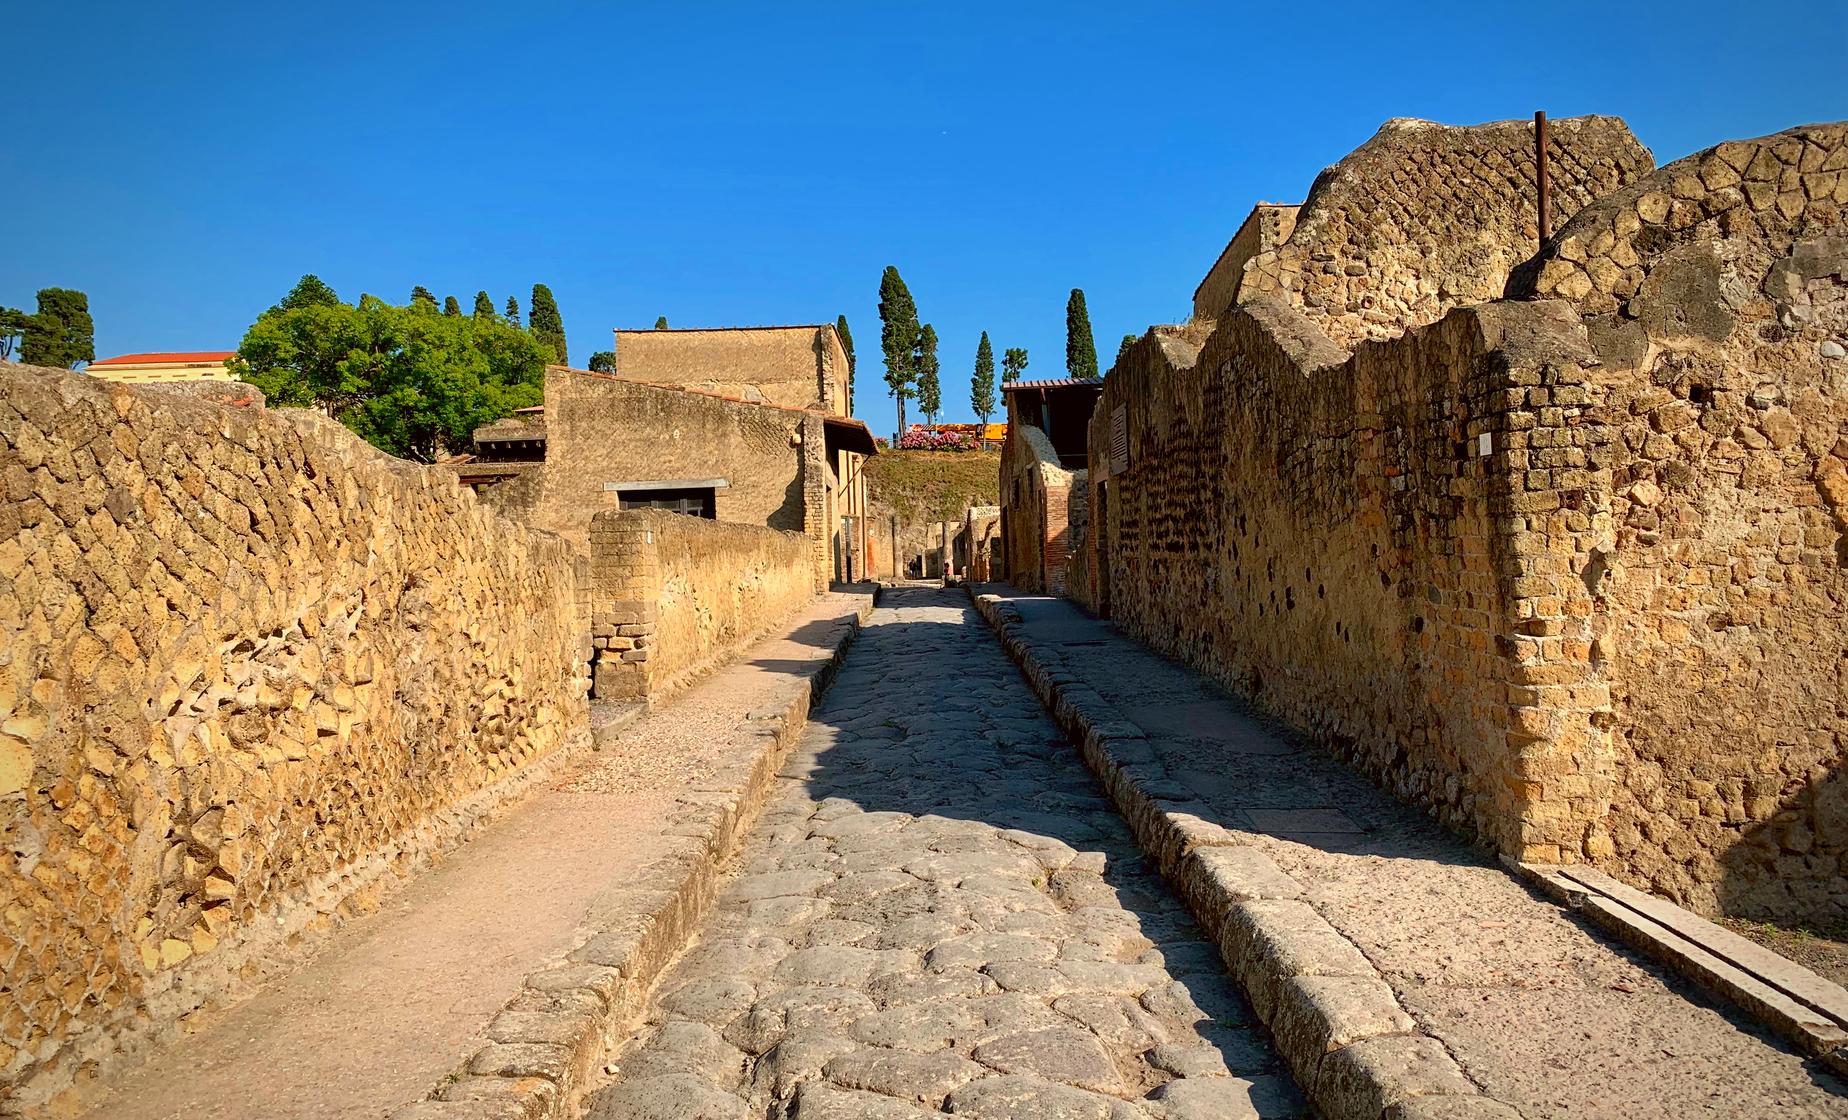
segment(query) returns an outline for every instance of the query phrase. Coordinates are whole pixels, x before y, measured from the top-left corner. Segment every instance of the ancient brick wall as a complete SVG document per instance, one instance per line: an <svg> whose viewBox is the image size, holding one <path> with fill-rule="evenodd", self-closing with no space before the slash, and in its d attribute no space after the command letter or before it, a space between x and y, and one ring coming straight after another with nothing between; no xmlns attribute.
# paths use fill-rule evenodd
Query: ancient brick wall
<svg viewBox="0 0 1848 1120"><path fill-rule="evenodd" d="M1001 504L1004 512L1003 546L1008 582L1024 591L1060 594L1064 588L1068 556L1072 543L1067 536L1075 474L1060 466L1058 456L1045 432L1030 425L1011 423L1002 454L1000 470ZM1075 477L1082 481L1082 470Z"/></svg>
<svg viewBox="0 0 1848 1120"><path fill-rule="evenodd" d="M814 595L812 542L801 534L712 521L661 510L599 512L591 523L591 615L595 692L597 698L656 701L733 655L786 618Z"/></svg>
<svg viewBox="0 0 1848 1120"><path fill-rule="evenodd" d="M1249 214L1196 289L1193 298L1194 318L1199 320L1212 319L1237 300L1246 265L1253 257L1273 252L1287 239L1294 228L1298 206L1259 203Z"/></svg>
<svg viewBox="0 0 1848 1120"><path fill-rule="evenodd" d="M686 388L796 409L814 408L844 416L850 414L846 355L832 325L696 330L620 330L615 332L616 376L633 381Z"/></svg>
<svg viewBox="0 0 1848 1120"><path fill-rule="evenodd" d="M1364 338L1385 339L1438 320L1449 309L1499 298L1511 270L1532 256L1538 246L1532 122L1512 121L1462 127L1402 119L1388 121L1373 138L1316 178L1285 242L1248 260L1238 292L1240 301L1282 294L1338 344L1349 349ZM1617 117L1581 117L1552 121L1549 163L1553 213L1561 218L1653 169L1653 159Z"/></svg>
<svg viewBox="0 0 1848 1120"><path fill-rule="evenodd" d="M483 491L483 500L501 511L587 548L589 520L599 510L618 508L619 494L607 484L634 481L725 479L730 485L715 492L717 519L795 531L805 528L804 423L813 418L815 455L819 456L821 422L800 411L741 403L697 392L682 392L554 366L547 371L545 388L547 441L544 468ZM826 469L819 459L810 469Z"/></svg>
<svg viewBox="0 0 1848 1120"><path fill-rule="evenodd" d="M1582 373L1573 360L1553 370L1546 345L1522 341L1518 356L1496 352L1513 328L1546 339L1571 329L1528 308L1456 312L1431 328L1348 357L1294 309L1272 302L1228 311L1216 324L1152 331L1121 361L1092 417L1090 476L1109 490L1091 533L1099 584L1107 584L1110 615L1127 632L1206 671L1313 734L1371 776L1460 829L1507 850L1518 850L1526 800L1520 745L1510 740L1509 676L1503 652L1514 637L1515 560L1495 521L1529 498L1512 492L1496 444L1520 382ZM1110 414L1123 407L1129 444L1125 470L1108 465Z"/></svg>
<svg viewBox="0 0 1848 1120"><path fill-rule="evenodd" d="M345 915L369 907L394 867L412 866L586 733L587 617L570 546L494 516L446 472L393 461L315 413L265 410L246 386L224 386L213 400L194 387L113 385L68 372L0 364L0 711L0 962L0 1098L41 1103L119 1049L163 1032Z"/></svg>
<svg viewBox="0 0 1848 1120"><path fill-rule="evenodd" d="M1595 661L1611 702L1610 757L1598 792L1609 806L1578 852L1618 875L1694 906L1756 916L1841 919L1848 909L1848 537L1848 126L1812 126L1702 151L1592 205L1565 226L1545 255L1513 280L1514 294L1570 300L1598 357L1589 418L1607 431L1596 504L1607 510L1611 529L1599 540Z"/></svg>

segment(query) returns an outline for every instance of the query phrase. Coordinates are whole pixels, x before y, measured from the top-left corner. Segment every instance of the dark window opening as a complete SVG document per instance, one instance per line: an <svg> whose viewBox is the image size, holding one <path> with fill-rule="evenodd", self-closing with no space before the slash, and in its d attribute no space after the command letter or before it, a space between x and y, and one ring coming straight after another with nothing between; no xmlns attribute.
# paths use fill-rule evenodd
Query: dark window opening
<svg viewBox="0 0 1848 1120"><path fill-rule="evenodd" d="M619 491L619 501L621 510L658 509L709 519L715 519L715 492L713 488L688 488L684 489L658 489Z"/></svg>

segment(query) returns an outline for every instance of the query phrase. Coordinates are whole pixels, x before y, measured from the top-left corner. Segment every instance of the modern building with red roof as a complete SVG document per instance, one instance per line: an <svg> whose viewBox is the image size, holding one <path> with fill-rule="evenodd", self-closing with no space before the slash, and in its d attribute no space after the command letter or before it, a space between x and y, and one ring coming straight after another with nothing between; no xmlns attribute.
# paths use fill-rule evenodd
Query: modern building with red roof
<svg viewBox="0 0 1848 1120"><path fill-rule="evenodd" d="M203 380L234 380L225 363L235 355L235 351L209 352L160 352L127 354L91 362L84 371L90 375L108 380L140 383Z"/></svg>

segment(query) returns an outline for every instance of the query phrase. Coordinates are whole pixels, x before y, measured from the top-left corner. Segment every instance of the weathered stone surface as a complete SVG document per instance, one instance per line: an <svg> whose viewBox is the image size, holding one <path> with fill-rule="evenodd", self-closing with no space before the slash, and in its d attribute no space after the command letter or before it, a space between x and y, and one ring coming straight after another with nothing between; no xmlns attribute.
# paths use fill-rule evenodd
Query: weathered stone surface
<svg viewBox="0 0 1848 1120"><path fill-rule="evenodd" d="M1147 1114L1125 1101L1025 1076L987 1077L967 1085L950 1094L947 1103L952 1114L979 1120L1130 1120Z"/></svg>
<svg viewBox="0 0 1848 1120"><path fill-rule="evenodd" d="M852 1089L862 1089L897 1097L925 1101L939 1101L954 1088L984 1074L982 1066L965 1058L943 1051L924 1053L898 1050L872 1049L858 1051L832 1059L823 1068L824 1075L837 1084Z"/></svg>
<svg viewBox="0 0 1848 1120"><path fill-rule="evenodd" d="M744 1120L748 1115L745 1103L736 1096L718 1089L693 1074L668 1074L625 1081L593 1098L585 1114L587 1120Z"/></svg>

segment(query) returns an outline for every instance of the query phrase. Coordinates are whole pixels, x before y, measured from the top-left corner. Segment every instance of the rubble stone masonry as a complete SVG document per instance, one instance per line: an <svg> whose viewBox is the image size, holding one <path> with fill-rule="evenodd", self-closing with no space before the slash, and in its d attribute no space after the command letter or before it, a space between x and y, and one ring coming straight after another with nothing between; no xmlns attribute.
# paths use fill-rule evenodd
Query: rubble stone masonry
<svg viewBox="0 0 1848 1120"><path fill-rule="evenodd" d="M579 570L565 541L508 523L485 509L446 472L390 460L324 416L263 408L253 389L111 385L69 372L0 364L0 842L0 1099L42 1103L119 1051L166 1031L340 916L367 908L389 875L440 848L492 796L565 747L586 741L586 631Z"/></svg>
<svg viewBox="0 0 1848 1120"><path fill-rule="evenodd" d="M1006 577L1013 586L1029 592L1052 594L1065 593L1069 553L1074 543L1069 534L1073 517L1073 494L1078 494L1077 520L1082 526L1085 472L1064 469L1048 435L1040 429L1024 423L1010 424L1010 437L1004 447L1000 469L1001 501L1006 513L1003 531Z"/></svg>
<svg viewBox="0 0 1848 1120"><path fill-rule="evenodd" d="M744 647L810 600L814 594L811 541L802 534L696 518L657 510L599 512L591 521L591 612L595 692L599 699L657 701Z"/></svg>
<svg viewBox="0 0 1848 1120"><path fill-rule="evenodd" d="M1664 168L1589 205L1508 282L1511 298L1453 310L1437 322L1347 353L1324 334L1321 319L1277 297L1253 300L1214 321L1150 332L1117 367L1092 418L1091 479L1109 490L1089 537L1100 598L1125 630L1208 671L1319 738L1396 792L1509 856L1543 862L1587 862L1699 910L1788 919L1838 920L1848 915L1848 227L1848 127L1828 124L1716 147ZM1109 416L1126 410L1128 466L1108 478Z"/></svg>

